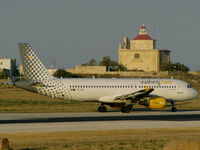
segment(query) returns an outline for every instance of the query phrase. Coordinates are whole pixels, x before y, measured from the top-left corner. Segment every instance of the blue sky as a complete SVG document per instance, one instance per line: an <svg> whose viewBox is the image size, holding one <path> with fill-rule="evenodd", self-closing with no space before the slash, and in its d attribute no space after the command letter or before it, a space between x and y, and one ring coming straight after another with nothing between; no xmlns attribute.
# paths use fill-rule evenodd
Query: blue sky
<svg viewBox="0 0 200 150"><path fill-rule="evenodd" d="M143 24L145 24L150 35L157 40L157 49L172 49L171 58L172 62L180 62L186 65L192 70L200 70L200 60L199 62L200 50L199 46L200 40L200 21L199 17L200 11L200 1L196 0L187 1L187 0L124 0L74 0L0 0L0 57L9 57L16 58L19 64L20 60L17 44L19 42L29 42L33 48L44 62L47 67L53 64L55 58L57 67L62 68L72 68L77 65L85 63L91 58L99 60L104 56L111 56L112 59L117 60L117 51L119 43L126 34L131 39L135 37L138 33L139 27ZM153 24L155 21L155 35L153 31Z"/></svg>

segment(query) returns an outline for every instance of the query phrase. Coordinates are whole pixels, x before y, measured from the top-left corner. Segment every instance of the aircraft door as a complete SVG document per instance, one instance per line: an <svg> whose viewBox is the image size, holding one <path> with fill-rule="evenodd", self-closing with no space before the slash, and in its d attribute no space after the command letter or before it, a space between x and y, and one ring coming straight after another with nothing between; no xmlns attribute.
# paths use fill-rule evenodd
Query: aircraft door
<svg viewBox="0 0 200 150"><path fill-rule="evenodd" d="M183 94L183 89L181 85L176 86L178 87L177 92L179 94Z"/></svg>

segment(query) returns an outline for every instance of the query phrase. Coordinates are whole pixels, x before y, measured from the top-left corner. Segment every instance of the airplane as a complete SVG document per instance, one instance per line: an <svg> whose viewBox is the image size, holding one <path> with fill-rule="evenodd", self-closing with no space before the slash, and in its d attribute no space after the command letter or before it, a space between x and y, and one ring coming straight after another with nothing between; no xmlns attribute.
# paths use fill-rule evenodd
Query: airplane
<svg viewBox="0 0 200 150"><path fill-rule="evenodd" d="M32 49L28 43L19 43L18 45L24 70L25 80L20 80L15 83L18 87L33 91L43 95L49 96L55 98L74 101L91 101L98 102L101 104L98 108L98 112L107 112L107 106L114 107L119 107L123 113L129 113L133 108L133 104L139 104L151 109L160 109L166 107L166 103L169 102L171 103L171 111L174 112L178 110L175 106L175 102L190 100L198 95L197 91L194 89L187 83L183 81L175 79L155 79L151 78L141 79L136 78L134 79L127 79L105 78L107 79L99 78L58 78L54 77L50 75L45 67Z"/></svg>

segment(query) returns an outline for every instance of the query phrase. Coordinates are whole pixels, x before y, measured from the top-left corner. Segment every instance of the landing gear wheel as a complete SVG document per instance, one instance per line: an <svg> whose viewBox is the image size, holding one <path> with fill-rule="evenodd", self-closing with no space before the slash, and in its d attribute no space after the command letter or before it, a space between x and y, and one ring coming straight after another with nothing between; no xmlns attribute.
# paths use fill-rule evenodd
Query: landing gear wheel
<svg viewBox="0 0 200 150"><path fill-rule="evenodd" d="M103 105L102 105L98 107L98 112L107 112L107 108Z"/></svg>
<svg viewBox="0 0 200 150"><path fill-rule="evenodd" d="M171 109L172 112L176 112L177 110L177 108L175 106L175 102L173 101L171 101L172 108Z"/></svg>
<svg viewBox="0 0 200 150"><path fill-rule="evenodd" d="M133 106L131 105L127 105L129 106L123 107L121 108L121 112L124 113L128 113L132 110Z"/></svg>
<svg viewBox="0 0 200 150"><path fill-rule="evenodd" d="M171 111L174 112L178 111L177 110L177 108L176 107L172 107Z"/></svg>

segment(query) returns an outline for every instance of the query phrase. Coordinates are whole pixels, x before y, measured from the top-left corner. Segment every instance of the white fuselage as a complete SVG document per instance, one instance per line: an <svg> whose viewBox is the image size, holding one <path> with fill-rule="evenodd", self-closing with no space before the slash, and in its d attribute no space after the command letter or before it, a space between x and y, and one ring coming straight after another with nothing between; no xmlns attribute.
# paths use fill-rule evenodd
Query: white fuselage
<svg viewBox="0 0 200 150"><path fill-rule="evenodd" d="M163 97L170 100L180 101L183 100L187 100L197 96L197 92L192 88L186 82L174 79L86 79L82 78L82 79L75 78L71 79L69 78L67 79L58 79L65 87L66 92L64 92L61 98L69 100L80 101L98 101L100 97L109 96L114 96L121 95L127 93L131 93L147 88L152 88L155 90L150 94L153 95Z"/></svg>
<svg viewBox="0 0 200 150"><path fill-rule="evenodd" d="M33 88L36 88L38 92L44 95L51 96L56 98L60 98L68 100L79 101L98 101L101 97L105 97L108 96L113 97L124 94L136 92L143 89L148 88L152 88L155 90L150 94L156 96L163 97L169 100L180 101L188 100L197 96L197 91L192 88L186 82L174 79L94 79L76 78L58 79L54 78L60 83L55 86L51 87L42 87L42 91L40 86L36 86ZM16 83L17 86L22 87L20 83ZM50 94L54 92L54 97ZM25 86L22 88L26 88Z"/></svg>

